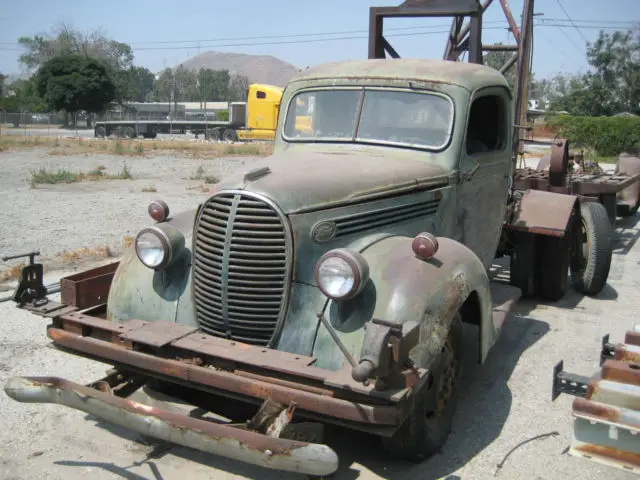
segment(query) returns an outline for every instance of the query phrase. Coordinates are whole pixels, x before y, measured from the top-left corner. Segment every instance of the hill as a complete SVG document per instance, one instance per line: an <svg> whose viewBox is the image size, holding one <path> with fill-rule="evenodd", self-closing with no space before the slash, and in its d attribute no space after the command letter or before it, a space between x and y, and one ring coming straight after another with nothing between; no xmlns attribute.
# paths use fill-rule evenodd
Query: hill
<svg viewBox="0 0 640 480"><path fill-rule="evenodd" d="M251 83L264 83L284 87L287 82L297 73L299 69L291 64L269 55L256 55L233 53L227 53L211 51L200 54L181 63L184 68L198 70L203 67L219 70L228 70L232 74L246 75Z"/></svg>

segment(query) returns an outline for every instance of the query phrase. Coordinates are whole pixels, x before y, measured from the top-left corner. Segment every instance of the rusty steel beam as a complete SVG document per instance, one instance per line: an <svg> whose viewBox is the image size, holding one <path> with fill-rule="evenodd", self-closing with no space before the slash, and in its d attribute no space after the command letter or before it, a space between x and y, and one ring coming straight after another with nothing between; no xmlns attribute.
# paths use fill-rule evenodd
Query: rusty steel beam
<svg viewBox="0 0 640 480"><path fill-rule="evenodd" d="M335 452L326 445L309 443L275 437L231 426L198 419L190 416L142 404L103 392L63 379L52 377L12 377L5 383L4 390L7 395L16 401L28 403L54 403L85 412L116 425L168 442L270 469L280 470L320 476L333 474L338 468L338 458Z"/></svg>
<svg viewBox="0 0 640 480"><path fill-rule="evenodd" d="M518 45L509 45L489 44L483 44L482 46L482 50L485 51L516 51L520 48L519 47Z"/></svg>
<svg viewBox="0 0 640 480"><path fill-rule="evenodd" d="M572 403L573 429L569 453L574 456L640 475L640 367L637 363L640 359L640 325L635 325L633 330L628 331L623 343L611 344L607 335L602 339L601 370L589 378L564 372L562 360L554 369L552 401L562 392L576 396ZM563 381L563 379L573 379L573 383Z"/></svg>
<svg viewBox="0 0 640 480"><path fill-rule="evenodd" d="M503 11L508 22L512 33L517 44L521 43L520 42L520 32L508 5L508 0L499 0Z"/></svg>
<svg viewBox="0 0 640 480"><path fill-rule="evenodd" d="M462 43L465 37L469 33L471 26L470 22L463 27L457 37L456 42L458 44ZM490 6L493 0L484 0L482 4L480 5L479 14L482 15L486 9Z"/></svg>
<svg viewBox="0 0 640 480"><path fill-rule="evenodd" d="M270 399L279 403L287 404L294 400L299 409L332 418L373 425L398 426L406 415L407 403L402 402L392 406L360 403L313 393L306 390L292 388L277 384L251 379L225 371L196 365L127 349L106 341L80 335L51 327L46 334L59 346L127 368L136 370L148 375L160 376L171 381L187 382L192 388L199 389L214 390L224 396L226 392L262 400Z"/></svg>

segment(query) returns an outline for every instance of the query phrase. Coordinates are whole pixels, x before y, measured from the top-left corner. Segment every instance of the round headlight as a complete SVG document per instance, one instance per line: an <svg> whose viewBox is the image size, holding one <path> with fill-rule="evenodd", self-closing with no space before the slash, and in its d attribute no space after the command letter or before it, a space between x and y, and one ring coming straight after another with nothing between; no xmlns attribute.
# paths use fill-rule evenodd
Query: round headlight
<svg viewBox="0 0 640 480"><path fill-rule="evenodd" d="M167 225L159 225L141 230L138 234L135 241L135 247L136 253L141 262L146 266L153 269L161 269L171 264L178 256L180 250L184 245L184 236L177 230Z"/></svg>
<svg viewBox="0 0 640 480"><path fill-rule="evenodd" d="M358 252L345 249L336 249L328 252L323 255L316 264L315 273L315 277L316 283L322 292L328 297L334 300L345 300L353 297L360 293L366 284L369 278L369 268L368 264L362 255Z"/></svg>

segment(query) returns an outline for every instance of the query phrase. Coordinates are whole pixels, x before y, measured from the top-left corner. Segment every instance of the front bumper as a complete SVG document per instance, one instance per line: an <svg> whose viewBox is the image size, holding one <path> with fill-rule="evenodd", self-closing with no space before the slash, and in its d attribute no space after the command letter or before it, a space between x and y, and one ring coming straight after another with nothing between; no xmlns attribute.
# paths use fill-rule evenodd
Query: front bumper
<svg viewBox="0 0 640 480"><path fill-rule="evenodd" d="M6 383L4 389L7 395L16 401L28 403L55 403L86 412L109 422L154 438L267 468L320 476L332 474L338 468L338 457L328 446L273 437L251 431L203 420L142 404L63 379L51 377L12 377Z"/></svg>
<svg viewBox="0 0 640 480"><path fill-rule="evenodd" d="M352 379L350 365L337 372L316 367L314 358L241 343L208 335L191 326L159 320L150 321L132 320L121 323L106 320L106 300L116 264L104 266L61 279L62 304L47 299L39 264L28 266L34 273L24 271L14 299L20 308L51 319L46 333L55 346L76 355L115 365L118 375L140 379L143 384L153 380L186 387L201 397L212 394L262 406L253 418L242 424L216 424L171 411L166 405L134 400L121 392L116 394L97 391L95 385L83 386L58 378L12 378L5 384L5 392L14 400L31 403L56 403L87 412L105 420L156 438L268 468L326 476L336 470L338 461L335 452L325 445L281 438L282 426L297 417L335 424L384 436L391 436L404 421L412 408L413 396L425 383L427 370L407 366L398 387L378 391L374 383L364 385ZM274 405L281 410L267 429L253 422L265 407Z"/></svg>

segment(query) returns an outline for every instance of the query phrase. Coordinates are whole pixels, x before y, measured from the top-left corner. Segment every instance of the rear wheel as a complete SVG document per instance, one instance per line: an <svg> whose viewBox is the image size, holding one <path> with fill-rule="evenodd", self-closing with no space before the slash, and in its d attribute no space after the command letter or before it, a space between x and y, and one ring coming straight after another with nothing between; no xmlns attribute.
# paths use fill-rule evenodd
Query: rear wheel
<svg viewBox="0 0 640 480"><path fill-rule="evenodd" d="M447 439L451 429L457 405L458 385L462 364L462 345L463 335L461 318L458 314L452 323L447 340L434 364L432 381L420 392L420 396L415 399L414 409L402 425L392 437L381 437L382 446L392 457L417 462L424 460L440 451Z"/></svg>
<svg viewBox="0 0 640 480"><path fill-rule="evenodd" d="M105 127L101 126L99 126L95 128L95 137L100 138L104 138L106 135L106 131Z"/></svg>
<svg viewBox="0 0 640 480"><path fill-rule="evenodd" d="M589 295L594 295L600 292L606 283L610 269L613 245L613 230L605 207L598 202L585 202L580 204L581 220L575 230L571 261L571 274L573 285L576 291Z"/></svg>
<svg viewBox="0 0 640 480"><path fill-rule="evenodd" d="M220 131L217 129L210 129L206 134L206 139L212 141L219 141L220 139Z"/></svg>
<svg viewBox="0 0 640 480"><path fill-rule="evenodd" d="M238 140L237 133L232 129L226 129L223 133L223 140L226 141L236 142Z"/></svg>
<svg viewBox="0 0 640 480"><path fill-rule="evenodd" d="M123 131L125 137L130 138L134 138L136 137L136 133L133 127L129 126L127 127L125 127Z"/></svg>

